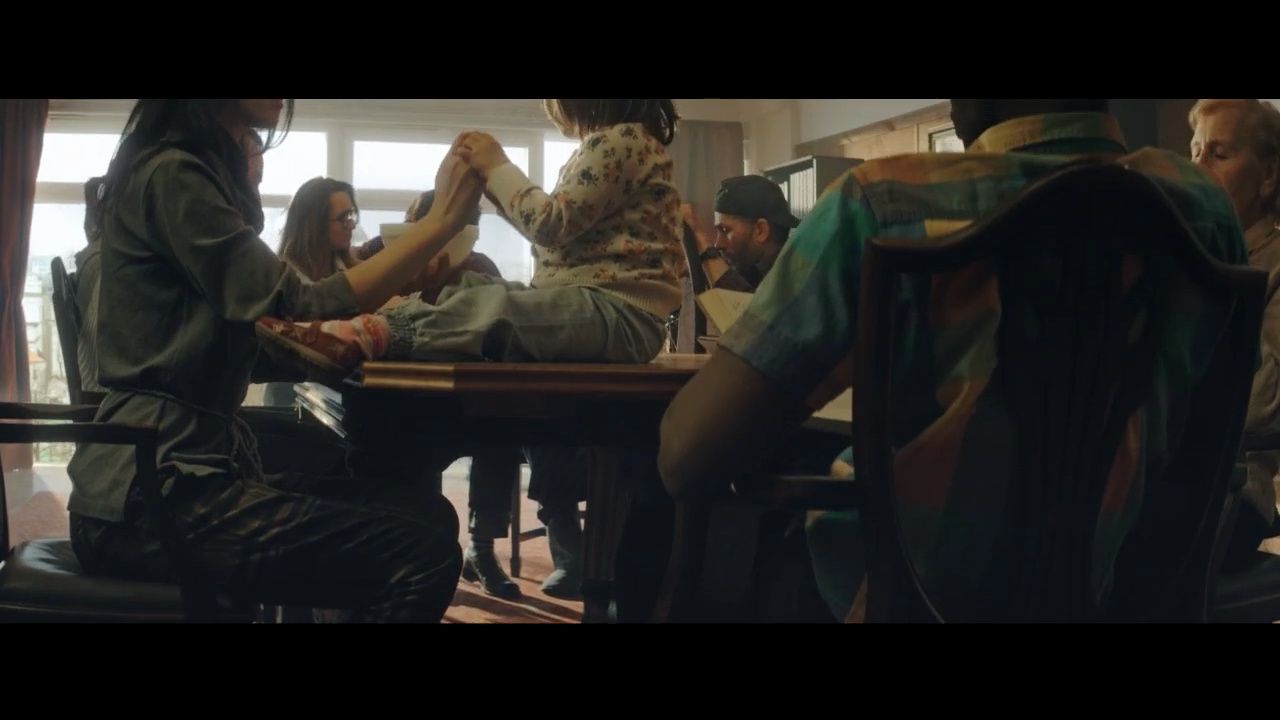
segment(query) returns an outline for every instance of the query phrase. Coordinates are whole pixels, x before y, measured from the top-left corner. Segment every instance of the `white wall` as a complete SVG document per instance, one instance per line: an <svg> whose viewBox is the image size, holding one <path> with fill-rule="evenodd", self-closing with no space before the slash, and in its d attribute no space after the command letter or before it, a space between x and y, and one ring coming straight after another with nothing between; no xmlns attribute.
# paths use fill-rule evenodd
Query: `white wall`
<svg viewBox="0 0 1280 720"><path fill-rule="evenodd" d="M800 124L798 142L808 142L845 132L924 108L945 101L936 99L819 99L815 100L798 100Z"/></svg>
<svg viewBox="0 0 1280 720"><path fill-rule="evenodd" d="M745 173L758 173L770 167L784 163L794 158L794 147L798 143L800 122L797 103L793 100L744 101L743 112Z"/></svg>
<svg viewBox="0 0 1280 720"><path fill-rule="evenodd" d="M675 99L675 104L678 112L684 119L705 121L742 122L742 104L751 101L746 101L731 99Z"/></svg>
<svg viewBox="0 0 1280 720"><path fill-rule="evenodd" d="M753 173L795 159L795 145L846 132L926 107L944 101L932 99L857 100L847 99L801 100L742 100L737 102L746 137L746 170Z"/></svg>

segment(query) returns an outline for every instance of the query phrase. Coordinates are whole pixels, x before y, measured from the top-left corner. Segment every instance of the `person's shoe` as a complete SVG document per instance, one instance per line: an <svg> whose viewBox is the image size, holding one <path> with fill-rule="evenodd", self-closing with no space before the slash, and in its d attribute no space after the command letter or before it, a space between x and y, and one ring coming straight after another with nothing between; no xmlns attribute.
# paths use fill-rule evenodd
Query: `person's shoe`
<svg viewBox="0 0 1280 720"><path fill-rule="evenodd" d="M515 599L521 597L522 593L517 584L507 576L493 552L477 552L470 547L465 550L462 573L462 578L472 582L479 582L483 590L486 594L504 599Z"/></svg>
<svg viewBox="0 0 1280 720"><path fill-rule="evenodd" d="M561 513L549 519L547 526L547 536L553 563L555 568L544 581L541 587L543 593L559 599L581 600L583 544L583 532L577 516L577 507L575 503L569 512Z"/></svg>
<svg viewBox="0 0 1280 720"><path fill-rule="evenodd" d="M331 384L342 380L364 361L364 355L358 342L345 340L320 330L321 323L313 322L306 325L265 317L256 321L255 332L261 345L274 359L305 369L310 379Z"/></svg>
<svg viewBox="0 0 1280 720"><path fill-rule="evenodd" d="M541 591L551 597L567 600L582 600L581 588L582 584L581 574L575 569L556 569L551 572L541 585Z"/></svg>

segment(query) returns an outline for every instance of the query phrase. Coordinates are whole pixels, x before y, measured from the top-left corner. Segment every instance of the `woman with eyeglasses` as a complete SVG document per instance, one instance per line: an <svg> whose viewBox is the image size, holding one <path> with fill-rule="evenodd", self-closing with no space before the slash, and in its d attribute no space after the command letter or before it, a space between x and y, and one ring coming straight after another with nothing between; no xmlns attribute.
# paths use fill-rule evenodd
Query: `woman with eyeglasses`
<svg viewBox="0 0 1280 720"><path fill-rule="evenodd" d="M299 188L289 206L279 248L279 256L310 281L315 282L355 266L359 262L352 249L352 235L360 217L354 190L350 184L333 178L316 177L306 182Z"/></svg>
<svg viewBox="0 0 1280 720"><path fill-rule="evenodd" d="M353 186L343 181L324 177L315 177L303 184L295 193L289 205L278 248L279 257L311 283L317 282L356 265L360 261L352 247L353 230L358 225L359 213ZM263 403L268 406L292 406L296 400L292 382L269 382L264 388Z"/></svg>
<svg viewBox="0 0 1280 720"><path fill-rule="evenodd" d="M262 241L263 213L239 139L252 127L267 130L266 148L278 145L291 122L293 102L275 99L207 100L143 99L136 104L108 172L100 212L102 274L97 322L99 380L109 391L97 413L97 421L155 427L159 433L155 460L165 485L164 514L152 514L136 481L133 447L81 443L68 469L74 488L69 504L72 545L86 573L149 581L197 580L195 588L227 594L242 601L352 610L352 619L371 621L439 621L452 598L462 569L456 511L443 497L425 492L420 483L373 478L265 477L253 434L238 414L259 349L253 323L265 315L310 319L339 318L375 310L409 281L463 227L482 190L477 176L451 152L436 176L437 200L428 214L377 257L310 284L293 271ZM337 207L330 224L352 224Z"/></svg>

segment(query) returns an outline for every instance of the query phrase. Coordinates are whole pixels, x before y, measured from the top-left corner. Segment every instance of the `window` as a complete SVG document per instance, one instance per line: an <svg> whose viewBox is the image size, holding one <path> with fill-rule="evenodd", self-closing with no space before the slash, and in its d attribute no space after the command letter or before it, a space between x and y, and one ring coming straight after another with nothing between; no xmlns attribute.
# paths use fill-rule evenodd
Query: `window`
<svg viewBox="0 0 1280 720"><path fill-rule="evenodd" d="M487 255L494 263L505 280L529 283L533 273L533 262L530 243L513 227L498 215L486 213L482 215L479 230L479 237L474 251Z"/></svg>
<svg viewBox="0 0 1280 720"><path fill-rule="evenodd" d="M260 237L272 250L278 252L282 232L285 222L286 208L282 206L264 206L264 229Z"/></svg>
<svg viewBox="0 0 1280 720"><path fill-rule="evenodd" d="M91 177L105 174L120 138L117 133L60 133L53 132L45 134L37 183L67 182L81 185Z"/></svg>
<svg viewBox="0 0 1280 720"><path fill-rule="evenodd" d="M368 113L349 111L349 101L305 101L329 104L321 113L310 117L300 102L293 129L279 146L269 149L264 157L264 180L260 187L264 208L263 242L276 251L292 196L304 182L321 175L353 182L362 216L353 240L357 245L378 234L380 223L402 222L404 212L417 193L434 187L435 172L458 131L487 126L483 120L458 116L455 105L433 119L408 114L392 104L372 105ZM66 403L65 374L51 310L50 261L59 256L73 270L73 254L85 245L83 184L91 177L105 174L132 103L107 100L64 100L62 112L55 104L44 140L31 232L27 293L24 299L32 361L32 386L35 399ZM511 161L548 191L555 186L560 168L578 146L554 132L540 112L525 116L504 116L493 120L507 129L488 129L502 144ZM477 251L491 257L507 280L529 282L534 268L529 243L485 202Z"/></svg>
<svg viewBox="0 0 1280 720"><path fill-rule="evenodd" d="M409 190L419 192L434 189L435 175L452 145L445 143L427 143L356 141L354 145L354 186L358 189L382 189ZM527 175L529 171L529 152L527 147L503 146L508 158Z"/></svg>
<svg viewBox="0 0 1280 720"><path fill-rule="evenodd" d="M356 140L352 144L354 186L361 211L361 219L352 242L358 245L379 234L381 223L403 223L405 212L418 193L434 189L435 175L451 146L451 142L420 142L369 140ZM526 282L531 278L532 266L528 243L507 223L491 212L484 212L480 225L480 239L475 250L488 256L497 264L505 279ZM526 174L531 174L529 146L508 140L504 145L504 150L510 160Z"/></svg>
<svg viewBox="0 0 1280 720"><path fill-rule="evenodd" d="M567 141L553 141L549 140L544 142L543 188L549 193L558 183L559 172L578 146L578 143Z"/></svg>
<svg viewBox="0 0 1280 720"><path fill-rule="evenodd" d="M290 131L281 144L265 152L263 156L264 175L260 190L261 195L281 195L291 197L303 183L315 177L329 175L329 167L327 133L308 131Z"/></svg>
<svg viewBox="0 0 1280 720"><path fill-rule="evenodd" d="M405 218L405 210L368 210L361 206L360 215L360 223L353 235L353 244L359 245L381 234L380 224L403 223Z"/></svg>
<svg viewBox="0 0 1280 720"><path fill-rule="evenodd" d="M85 246L83 185L90 177L105 175L119 140L118 131L101 132L46 132L37 177L37 190L31 224L27 274L22 304L26 325L31 401L60 404L69 403L66 373L52 305L51 261L60 256L69 271L74 271L74 254ZM72 444L41 444L34 447L36 462L66 462L73 451Z"/></svg>
<svg viewBox="0 0 1280 720"><path fill-rule="evenodd" d="M422 143L359 141L354 143L353 167L353 185L358 189L392 189L422 191L433 189L437 170L450 149L450 145L442 143Z"/></svg>

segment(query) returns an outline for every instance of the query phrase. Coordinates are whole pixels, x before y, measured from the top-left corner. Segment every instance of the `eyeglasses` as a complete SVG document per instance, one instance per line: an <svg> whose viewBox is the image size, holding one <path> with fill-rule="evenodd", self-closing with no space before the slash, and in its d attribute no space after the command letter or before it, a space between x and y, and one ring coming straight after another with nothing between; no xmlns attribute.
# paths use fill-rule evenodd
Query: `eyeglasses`
<svg viewBox="0 0 1280 720"><path fill-rule="evenodd" d="M346 211L330 221L342 224L347 229L353 229L359 224L359 214L358 210L353 209Z"/></svg>

